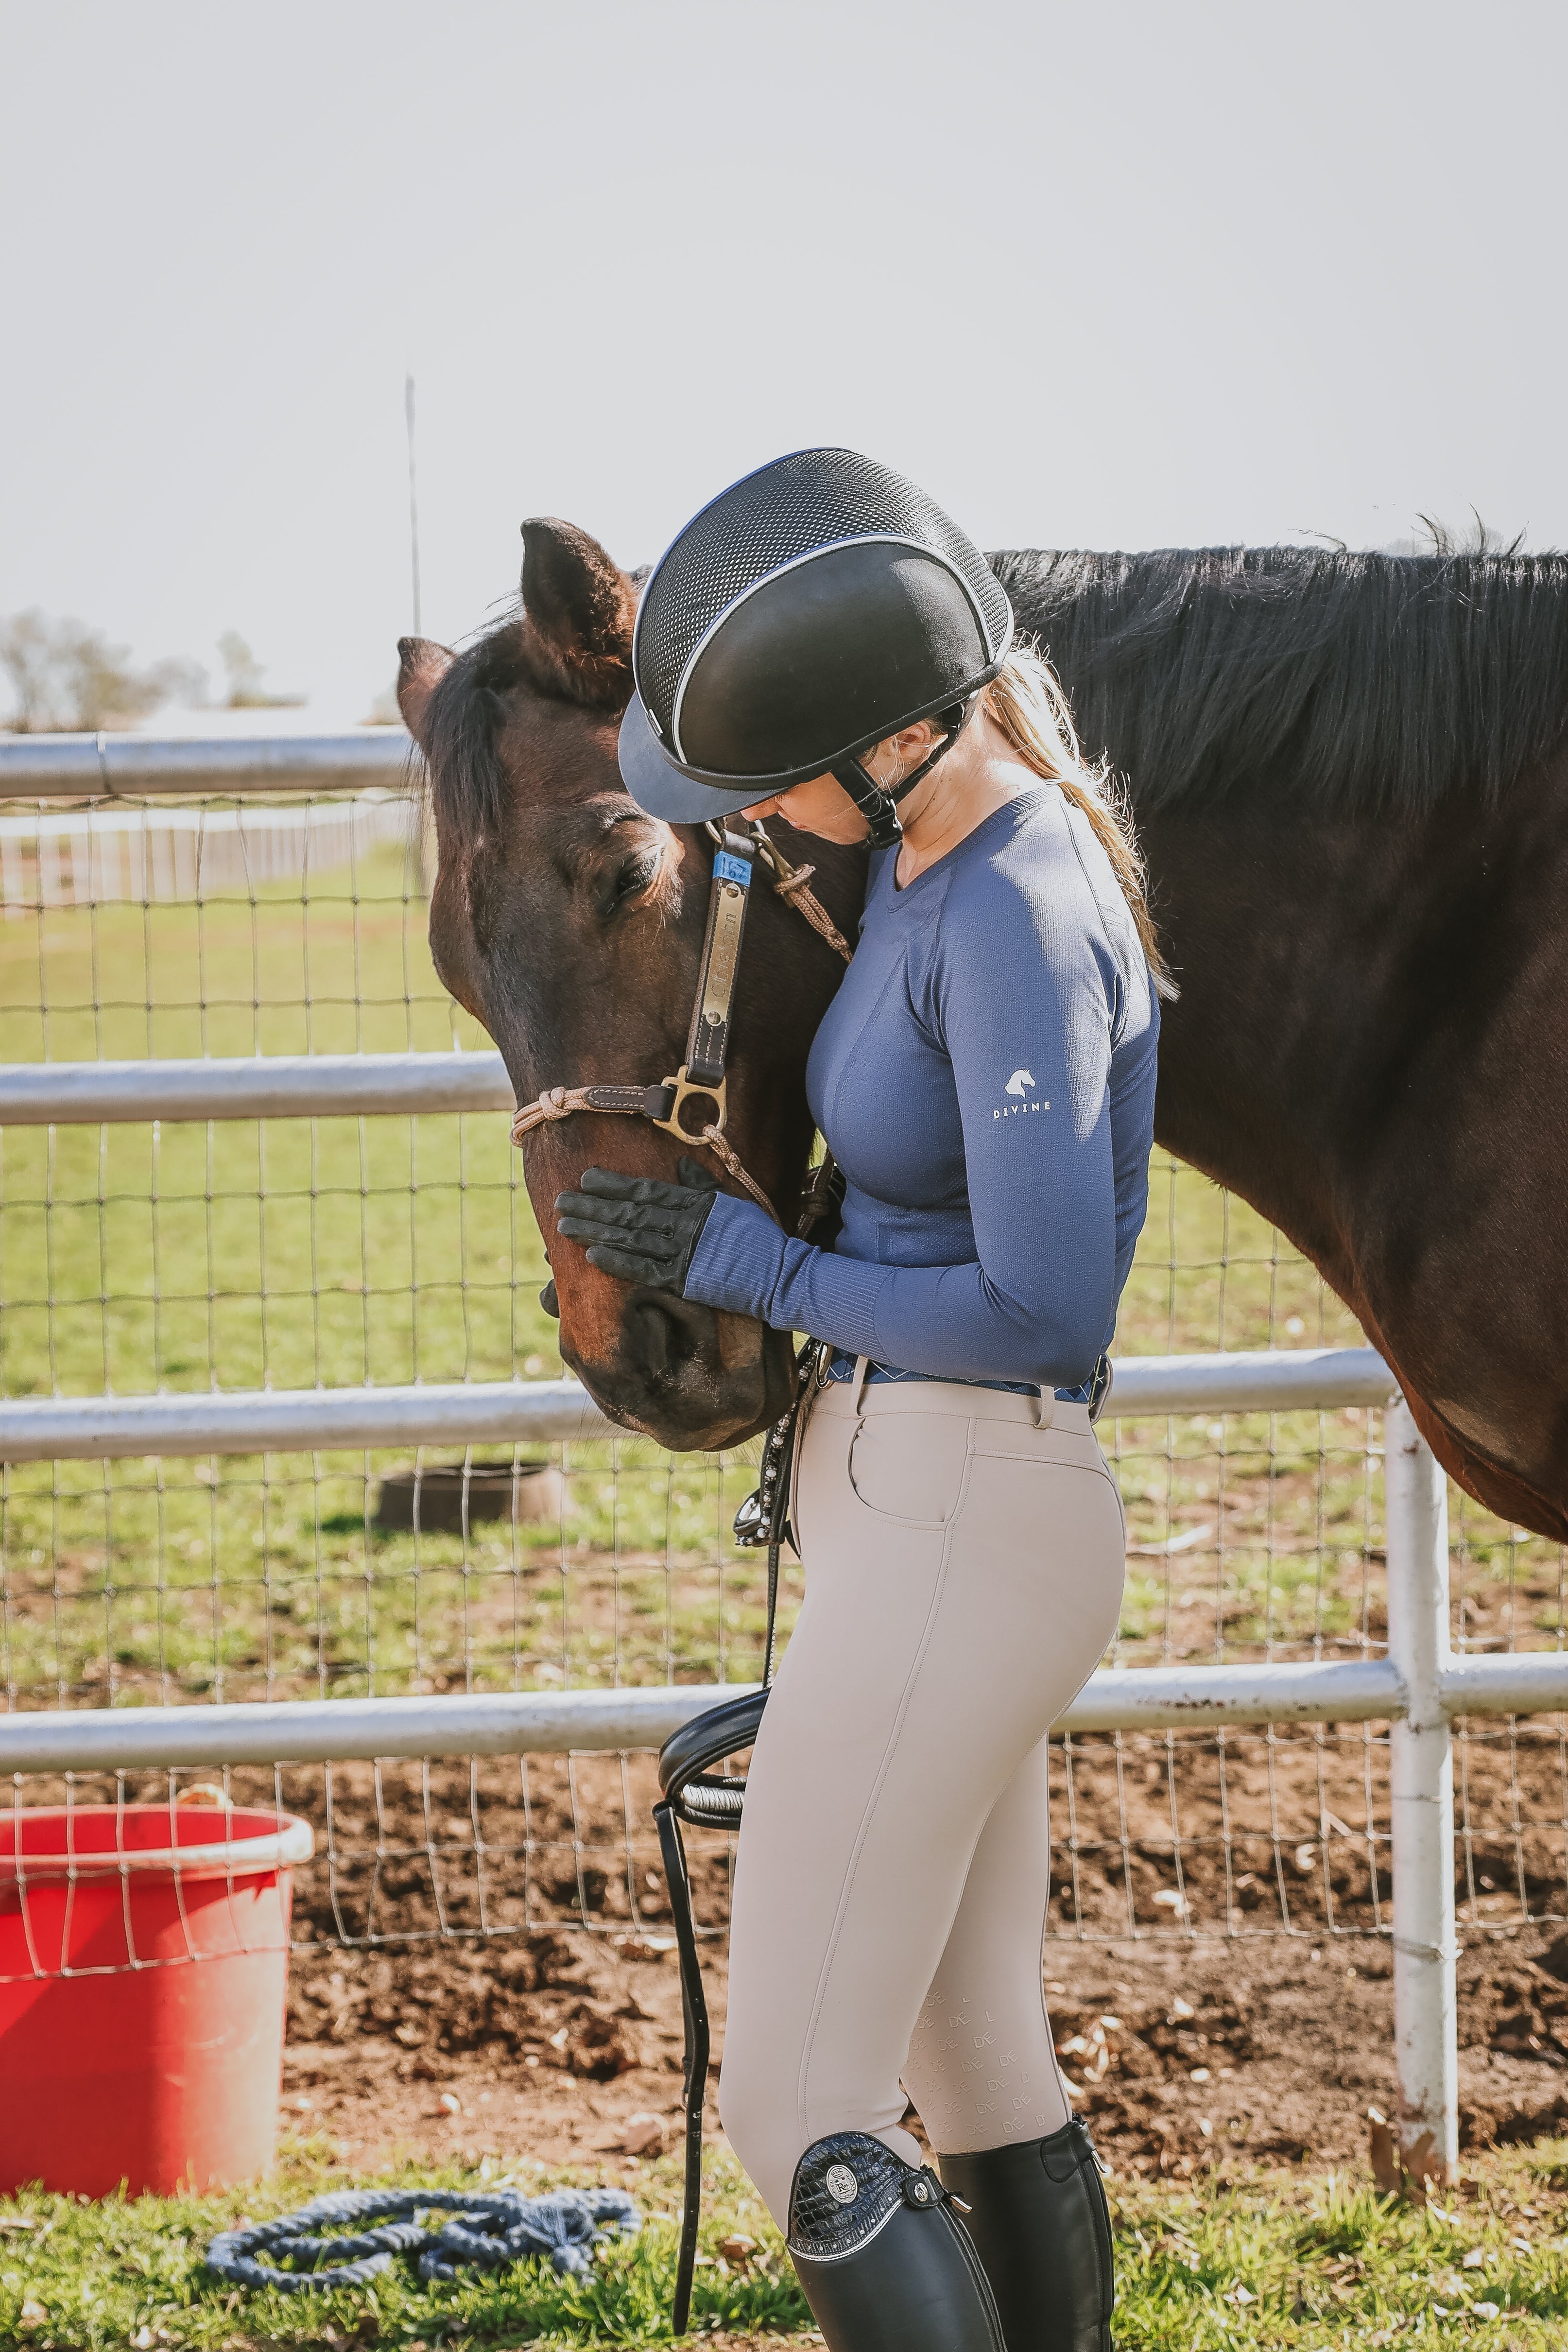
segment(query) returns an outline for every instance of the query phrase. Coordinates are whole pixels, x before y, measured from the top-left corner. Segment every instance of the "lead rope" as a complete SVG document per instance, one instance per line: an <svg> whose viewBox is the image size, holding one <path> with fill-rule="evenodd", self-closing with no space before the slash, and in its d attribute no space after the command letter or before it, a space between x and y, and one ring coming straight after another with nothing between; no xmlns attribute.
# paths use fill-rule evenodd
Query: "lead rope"
<svg viewBox="0 0 1568 2352"><path fill-rule="evenodd" d="M749 825L750 837L773 873L775 893L784 898L840 955L847 965L852 959L852 950L809 886L817 869L810 864L793 867L766 832L762 820L756 820Z"/></svg>
<svg viewBox="0 0 1568 2352"><path fill-rule="evenodd" d="M464 2266L496 2271L529 2257L549 2257L558 2276L590 2277L594 2251L612 2237L633 2238L642 2226L639 2210L628 2194L613 2189L568 2189L531 2198L513 2189L450 2190L423 2189L411 2191L343 2191L330 2193L284 2217L221 2232L208 2246L206 2264L221 2278L240 2287L284 2294L323 2293L365 2284L389 2269L397 2254L413 2255L422 2282L455 2280ZM421 2216L445 2212L452 2216L433 2233ZM275 2258L280 2254L303 2266L284 2271Z"/></svg>
<svg viewBox="0 0 1568 2352"><path fill-rule="evenodd" d="M683 2210L672 2318L673 2334L682 2337L689 2326L700 2214L702 2140L710 2036L680 1815L668 1801L654 1808L680 1962L685 2045L683 2095L685 2117ZM798 1364L794 1394L787 1411L769 1429L762 1452L758 1489L739 1507L733 1530L737 1547L767 1549L767 1611L762 1686L766 1696L773 1680L782 1542L792 1538L788 1517L794 1444L801 1410L821 1365L821 1348L809 1339ZM814 868L791 866L757 822L750 827L751 838L773 874L775 888L848 963L853 951L809 887ZM806 1185L797 1233L805 1239L841 1196L841 1180L831 1152L826 1150Z"/></svg>
<svg viewBox="0 0 1568 2352"><path fill-rule="evenodd" d="M765 1692L772 1684L781 1545L788 1539L796 1549L788 1515L796 1432L807 1396L820 1376L822 1360L821 1345L808 1339L797 1367L795 1392L785 1413L770 1427L762 1452L758 1489L742 1503L733 1524L733 1538L739 1548L768 1548L768 1588L763 1684ZM838 1182L837 1167L829 1152L813 1174L797 1231L805 1239L831 1205Z"/></svg>
<svg viewBox="0 0 1568 2352"><path fill-rule="evenodd" d="M778 1212L723 1135L727 1113L725 1065L730 1016L754 863L759 856L771 872L774 890L849 964L853 950L809 886L816 869L792 866L756 820L743 836L709 824L716 849L706 934L684 1065L676 1075L654 1087L608 1084L548 1088L515 1113L510 1136L519 1150L535 1129L581 1111L643 1117L689 1147L705 1148L780 1226ZM673 2320L677 2336L687 2329L696 2252L703 2121L710 2039L688 1874L678 1814L668 1801L654 1807L680 1966L685 2028L685 2179ZM821 1366L822 1349L809 1340L798 1365L794 1396L764 1444L758 1488L743 1503L735 1521L735 1539L741 1547L768 1549L768 1577L763 1691L772 1686L782 1542L792 1539L788 1517L793 1444L802 1406ZM805 1239L841 1195L841 1179L827 1150L805 1186L797 1233ZM684 1126L681 1108L692 1094L712 1102L718 1115L696 1132Z"/></svg>

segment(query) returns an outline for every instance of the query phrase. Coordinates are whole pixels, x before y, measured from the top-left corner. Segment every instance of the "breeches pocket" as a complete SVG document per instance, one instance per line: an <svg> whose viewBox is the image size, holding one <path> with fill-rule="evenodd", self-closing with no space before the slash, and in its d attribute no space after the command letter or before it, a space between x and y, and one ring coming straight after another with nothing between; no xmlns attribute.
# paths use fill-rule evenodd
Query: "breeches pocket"
<svg viewBox="0 0 1568 2352"><path fill-rule="evenodd" d="M1037 1432L992 1427L977 1429L970 1492L987 1496L998 1512L1023 1511L1046 1526L1079 1519L1096 1528L1106 1523L1125 1538L1125 1511L1116 1480L1094 1437L1049 1429Z"/></svg>
<svg viewBox="0 0 1568 2352"><path fill-rule="evenodd" d="M850 1440L848 1468L849 1480L860 1503L882 1517L926 1527L946 1525L962 1507L968 1478L971 1423L960 1414L909 1412L869 1415L856 1424Z"/></svg>

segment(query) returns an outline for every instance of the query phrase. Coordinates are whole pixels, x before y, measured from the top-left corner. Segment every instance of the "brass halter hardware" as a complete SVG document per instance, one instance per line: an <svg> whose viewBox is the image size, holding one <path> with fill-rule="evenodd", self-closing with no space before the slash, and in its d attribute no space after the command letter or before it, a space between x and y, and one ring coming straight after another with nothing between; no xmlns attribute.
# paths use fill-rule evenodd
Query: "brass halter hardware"
<svg viewBox="0 0 1568 2352"><path fill-rule="evenodd" d="M665 1088L673 1090L674 1099L670 1116L652 1122L678 1139L686 1142L700 1141L706 1129L695 1130L686 1129L682 1118L682 1109L686 1101L695 1097L709 1100L715 1105L717 1116L709 1124L713 1132L723 1133L727 1120L727 1079L722 1076L713 1083L693 1080L689 1075L689 1065L684 1065L674 1076L664 1082Z"/></svg>

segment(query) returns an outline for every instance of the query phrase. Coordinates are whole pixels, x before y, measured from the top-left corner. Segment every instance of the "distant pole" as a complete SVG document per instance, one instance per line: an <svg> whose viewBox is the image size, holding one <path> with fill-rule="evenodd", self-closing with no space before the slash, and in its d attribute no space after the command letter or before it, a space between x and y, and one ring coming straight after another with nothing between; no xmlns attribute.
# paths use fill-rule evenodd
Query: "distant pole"
<svg viewBox="0 0 1568 2352"><path fill-rule="evenodd" d="M417 637L421 633L420 565L415 451L415 382L411 373L405 378L405 412L408 461L413 604L413 633Z"/></svg>

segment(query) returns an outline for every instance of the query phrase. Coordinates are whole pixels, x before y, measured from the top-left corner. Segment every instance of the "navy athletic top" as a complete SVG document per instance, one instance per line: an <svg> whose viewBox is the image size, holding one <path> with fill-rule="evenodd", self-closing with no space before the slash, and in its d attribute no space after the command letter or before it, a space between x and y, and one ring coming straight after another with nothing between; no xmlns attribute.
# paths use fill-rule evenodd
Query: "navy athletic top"
<svg viewBox="0 0 1568 2352"><path fill-rule="evenodd" d="M694 1299L819 1338L896 1373L1083 1395L1106 1347L1146 1208L1158 1026L1157 1003L1134 919L1089 822L1053 784L1015 797L901 891L895 887L896 847L873 856L858 951L818 1031L807 1069L809 1105L848 1182L841 1234L832 1252L785 1235L755 1202L720 1194L701 1233L685 1290Z"/></svg>

